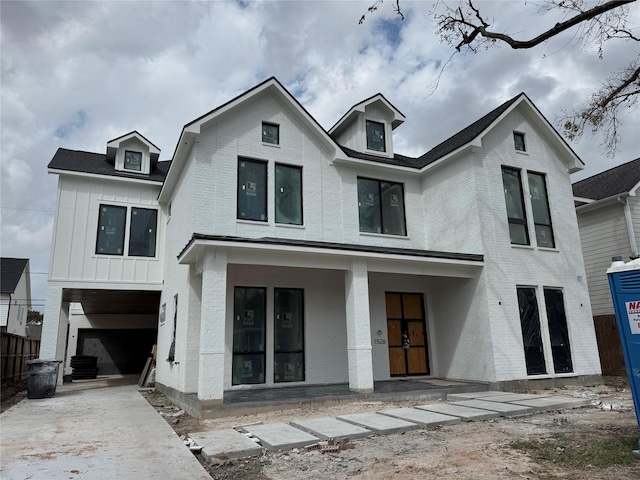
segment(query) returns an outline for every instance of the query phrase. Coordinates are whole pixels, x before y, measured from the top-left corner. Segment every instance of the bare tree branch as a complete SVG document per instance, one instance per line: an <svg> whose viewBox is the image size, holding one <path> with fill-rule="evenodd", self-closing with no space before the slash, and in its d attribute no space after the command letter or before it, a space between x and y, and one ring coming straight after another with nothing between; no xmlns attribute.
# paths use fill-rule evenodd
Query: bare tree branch
<svg viewBox="0 0 640 480"><path fill-rule="evenodd" d="M454 9L439 0L429 14L437 23L437 32L442 42L452 45L455 54L466 51L477 53L480 48L491 48L504 43L513 49L531 49L568 30L575 28L577 42L587 47L597 46L598 58L604 57L604 43L611 40L640 42L640 38L627 26L630 16L629 6L639 0L599 0L595 6L586 0L542 0L542 11L560 10L566 18L532 38L525 40L516 39L508 33L495 31L491 27L493 20L484 16L473 0L460 0ZM569 140L576 140L589 128L592 133L601 132L604 139L602 145L607 155L614 156L620 142L618 110L622 108L637 108L640 98L640 54L633 62L608 77L598 90L591 95L586 105L557 119L557 124ZM393 0L393 10L404 20L399 0ZM367 10L374 13L385 0L378 0ZM450 62L451 57L442 68L434 84L436 89L444 70ZM363 14L360 24L366 19Z"/></svg>

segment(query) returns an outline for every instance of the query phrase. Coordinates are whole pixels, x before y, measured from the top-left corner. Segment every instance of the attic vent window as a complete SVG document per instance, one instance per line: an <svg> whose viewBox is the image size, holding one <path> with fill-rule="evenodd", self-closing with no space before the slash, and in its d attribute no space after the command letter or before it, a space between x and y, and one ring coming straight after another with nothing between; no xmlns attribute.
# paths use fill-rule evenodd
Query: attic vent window
<svg viewBox="0 0 640 480"><path fill-rule="evenodd" d="M124 162L124 169L129 170L137 171L141 171L142 165L142 152L125 151Z"/></svg>
<svg viewBox="0 0 640 480"><path fill-rule="evenodd" d="M279 145L279 125L263 122L262 125L262 142L275 145Z"/></svg>
<svg viewBox="0 0 640 480"><path fill-rule="evenodd" d="M386 152L385 143L384 133L385 131L385 127L383 123L367 120L366 121L366 129L367 145L367 149L380 152Z"/></svg>
<svg viewBox="0 0 640 480"><path fill-rule="evenodd" d="M525 137L524 133L517 132L513 132L515 150L518 151L524 152L526 151L525 144Z"/></svg>

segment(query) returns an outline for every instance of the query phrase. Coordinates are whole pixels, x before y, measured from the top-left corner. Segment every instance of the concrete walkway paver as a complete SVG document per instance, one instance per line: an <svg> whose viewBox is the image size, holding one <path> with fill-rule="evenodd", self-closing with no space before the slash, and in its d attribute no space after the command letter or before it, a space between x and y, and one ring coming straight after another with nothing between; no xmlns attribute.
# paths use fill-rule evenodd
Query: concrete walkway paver
<svg viewBox="0 0 640 480"><path fill-rule="evenodd" d="M243 427L244 430L258 438L262 443L263 446L272 451L285 450L308 445L318 442L319 438L295 428L285 423L272 423L274 424L254 425Z"/></svg>
<svg viewBox="0 0 640 480"><path fill-rule="evenodd" d="M528 414L533 412L533 408L529 407L501 402L493 402L481 399L472 399L470 400L462 400L450 403L453 405L458 405L482 409L489 411L498 413L501 416L505 417Z"/></svg>
<svg viewBox="0 0 640 480"><path fill-rule="evenodd" d="M450 425L460 423L460 418L427 411L414 408L398 408L381 411L382 414L398 418L418 424L424 427L447 425Z"/></svg>
<svg viewBox="0 0 640 480"><path fill-rule="evenodd" d="M206 460L210 462L215 458L222 460L236 458L241 458L253 456L260 454L263 449L260 445L243 434L233 429L232 428L219 430L198 432L188 434L196 443L196 445L203 447L201 453Z"/></svg>
<svg viewBox="0 0 640 480"><path fill-rule="evenodd" d="M544 411L585 406L591 403L591 399L579 398L560 397L556 396L557 397L549 397L526 399L508 402L508 403L529 407L537 411Z"/></svg>
<svg viewBox="0 0 640 480"><path fill-rule="evenodd" d="M373 432L359 426L329 417L321 417L323 418L308 419L292 421L291 424L292 426L307 432L323 440L331 438L342 438L347 437L351 440L359 438L363 438L372 435Z"/></svg>
<svg viewBox="0 0 640 480"><path fill-rule="evenodd" d="M337 419L357 425L372 431L377 434L395 434L419 428L419 425L408 421L372 412L370 413L347 414L336 417Z"/></svg>
<svg viewBox="0 0 640 480"><path fill-rule="evenodd" d="M24 400L0 415L1 431L0 447L2 462L0 477L4 480L45 479L50 480L94 480L178 479L211 480L209 475L173 430L137 390L134 385L111 386L108 382L91 382L58 386L56 395L52 398L37 400Z"/></svg>
<svg viewBox="0 0 640 480"><path fill-rule="evenodd" d="M466 406L451 404L434 404L432 405L426 405L416 406L416 408L446 415L458 417L464 421L477 421L490 420L499 417L499 413L486 410L484 410Z"/></svg>

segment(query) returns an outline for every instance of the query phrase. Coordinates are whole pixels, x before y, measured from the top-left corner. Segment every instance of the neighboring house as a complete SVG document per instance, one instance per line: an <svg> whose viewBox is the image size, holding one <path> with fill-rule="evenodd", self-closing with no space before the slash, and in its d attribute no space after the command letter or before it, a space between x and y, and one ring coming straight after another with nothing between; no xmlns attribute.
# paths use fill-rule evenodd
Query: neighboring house
<svg viewBox="0 0 640 480"><path fill-rule="evenodd" d="M640 185L640 158L634 160L575 183L573 188L592 311L598 337L603 373L618 374L625 371L625 367L615 321L614 309L606 272L611 264L613 256L622 256L625 260L637 258L639 254L640 226L640 201L635 193Z"/></svg>
<svg viewBox="0 0 640 480"><path fill-rule="evenodd" d="M2 257L0 263L0 330L11 334L18 335L23 337L27 336L27 315L28 311L31 307L31 296L29 259L9 258Z"/></svg>
<svg viewBox="0 0 640 480"><path fill-rule="evenodd" d="M275 78L270 79L184 126L170 164L157 161L158 149L136 131L107 143L107 155L59 149L48 168L60 176L46 310L44 327L41 356L63 359L69 303L80 302L87 317L100 314L105 321L141 325L146 316L157 316L157 387L179 403L195 410L215 408L228 390L347 383L354 392L372 392L375 381L417 375L487 382L493 387L514 388L538 379L547 384L596 380L601 374L582 257L569 175L584 166L525 94L516 96L417 159L394 153L392 133L406 118L380 93L355 105L329 130L324 129Z"/></svg>

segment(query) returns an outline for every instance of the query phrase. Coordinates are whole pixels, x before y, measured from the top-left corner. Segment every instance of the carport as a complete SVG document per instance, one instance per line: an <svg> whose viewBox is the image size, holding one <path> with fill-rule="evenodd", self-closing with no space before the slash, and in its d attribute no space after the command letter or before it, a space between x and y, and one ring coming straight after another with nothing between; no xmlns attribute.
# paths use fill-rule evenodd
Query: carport
<svg viewBox="0 0 640 480"><path fill-rule="evenodd" d="M152 346L156 344L160 291L138 290L73 289L63 289L62 298L64 302L69 302L69 327L65 360L65 374L71 373L70 357L77 355L90 355L98 358L98 375L131 374L140 374L152 350Z"/></svg>

